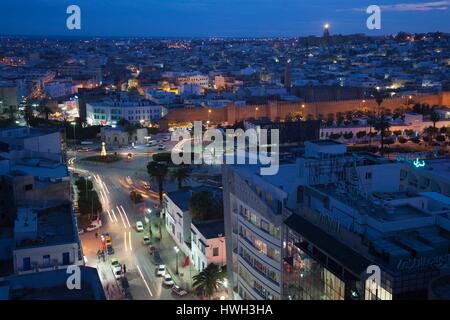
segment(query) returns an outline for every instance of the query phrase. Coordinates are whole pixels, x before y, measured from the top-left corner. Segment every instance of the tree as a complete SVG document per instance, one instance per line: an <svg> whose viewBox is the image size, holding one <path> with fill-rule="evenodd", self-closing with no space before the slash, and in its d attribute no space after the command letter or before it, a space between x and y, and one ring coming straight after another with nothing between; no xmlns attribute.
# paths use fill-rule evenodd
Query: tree
<svg viewBox="0 0 450 320"><path fill-rule="evenodd" d="M341 138L341 134L339 133L331 133L329 136L330 139L333 140L337 140Z"/></svg>
<svg viewBox="0 0 450 320"><path fill-rule="evenodd" d="M360 139L367 135L366 131L358 131L356 135L358 139Z"/></svg>
<svg viewBox="0 0 450 320"><path fill-rule="evenodd" d="M381 155L385 154L384 153L384 147L386 132L390 127L390 125L389 123L385 118L383 113L380 117L381 118L376 119L375 123L374 124L374 128L375 130L380 132L381 140Z"/></svg>
<svg viewBox="0 0 450 320"><path fill-rule="evenodd" d="M211 192L207 191L201 191L193 194L189 202L189 211L193 220L210 220L219 218L223 216L222 202L216 200Z"/></svg>
<svg viewBox="0 0 450 320"><path fill-rule="evenodd" d="M96 217L98 212L102 211L102 206L98 196L97 192L93 190L91 190L87 192L88 193L84 192L80 193L78 201L78 208L81 215L85 215L88 216L90 221L92 221Z"/></svg>
<svg viewBox="0 0 450 320"><path fill-rule="evenodd" d="M151 180L153 180L157 182L158 186L160 205L162 205L162 197L163 193L164 181L168 173L168 167L166 164L158 162L152 161L148 163L147 167L147 171L149 175Z"/></svg>
<svg viewBox="0 0 450 320"><path fill-rule="evenodd" d="M352 139L354 135L353 132L348 132L350 133L346 133L342 136L347 140L348 140Z"/></svg>
<svg viewBox="0 0 450 320"><path fill-rule="evenodd" d="M126 127L129 123L130 125L130 122L124 118L120 118L117 123L118 125L122 127Z"/></svg>
<svg viewBox="0 0 450 320"><path fill-rule="evenodd" d="M178 188L181 189L183 183L189 180L189 168L186 166L179 166L172 168L172 170L170 172L170 178L174 181L176 180L178 183Z"/></svg>
<svg viewBox="0 0 450 320"><path fill-rule="evenodd" d="M215 292L221 287L226 276L225 270L217 265L211 263L197 275L193 276L193 286L197 292L203 292L206 297L208 298L212 297Z"/></svg>
<svg viewBox="0 0 450 320"><path fill-rule="evenodd" d="M127 131L129 138L129 142L133 142L132 140L133 136L136 132L137 131L137 127L133 124L130 124L130 123L125 126L125 130Z"/></svg>
<svg viewBox="0 0 450 320"><path fill-rule="evenodd" d="M436 125L436 124L439 120L440 122L440 117L438 113L433 109L430 114L430 121L434 122L433 123L433 126L435 129Z"/></svg>
<svg viewBox="0 0 450 320"><path fill-rule="evenodd" d="M386 97L385 93L381 91L379 87L376 87L373 91L373 96L378 106L378 115L374 121L373 125L375 129L376 130L380 132L381 140L381 155L383 155L384 151L384 141L385 133L390 127L389 121L385 118L385 114L384 111L381 106L383 102Z"/></svg>

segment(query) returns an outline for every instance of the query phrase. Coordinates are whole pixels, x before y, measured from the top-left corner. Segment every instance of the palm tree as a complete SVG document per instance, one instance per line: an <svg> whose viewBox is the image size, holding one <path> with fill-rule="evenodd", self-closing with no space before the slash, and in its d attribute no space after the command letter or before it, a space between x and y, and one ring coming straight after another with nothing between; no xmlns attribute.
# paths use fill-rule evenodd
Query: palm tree
<svg viewBox="0 0 450 320"><path fill-rule="evenodd" d="M199 292L203 292L206 297L210 297L222 286L225 276L226 278L226 273L224 269L215 264L211 263L197 275L193 276L193 287Z"/></svg>
<svg viewBox="0 0 450 320"><path fill-rule="evenodd" d="M176 181L174 180L178 181L178 188L181 189L182 187L183 182L187 182L185 181L189 180L189 171L188 167L184 166L179 166L175 168L173 168L170 172L170 176L171 180Z"/></svg>
<svg viewBox="0 0 450 320"><path fill-rule="evenodd" d="M373 91L372 95L374 98L378 106L378 112L377 117L374 122L374 128L378 131L380 131L381 139L381 155L383 155L384 151L384 141L385 131L390 127L389 123L386 119L385 116L384 111L381 106L384 100L387 96L385 93L380 90L380 87L376 87Z"/></svg>
<svg viewBox="0 0 450 320"><path fill-rule="evenodd" d="M160 206L162 206L162 197L163 193L164 181L168 173L168 167L166 164L153 161L152 161L148 163L147 168L148 173L150 176L150 178L158 183L159 198L160 202Z"/></svg>
<svg viewBox="0 0 450 320"><path fill-rule="evenodd" d="M390 128L390 126L389 121L386 120L384 114L382 114L379 118L375 120L374 124L374 128L375 130L380 132L381 138L381 155L385 154L384 153L384 140L386 131Z"/></svg>
<svg viewBox="0 0 450 320"><path fill-rule="evenodd" d="M433 123L433 128L436 128L436 124L440 119L440 117L438 113L434 110L433 109L430 115L430 121L434 122Z"/></svg>

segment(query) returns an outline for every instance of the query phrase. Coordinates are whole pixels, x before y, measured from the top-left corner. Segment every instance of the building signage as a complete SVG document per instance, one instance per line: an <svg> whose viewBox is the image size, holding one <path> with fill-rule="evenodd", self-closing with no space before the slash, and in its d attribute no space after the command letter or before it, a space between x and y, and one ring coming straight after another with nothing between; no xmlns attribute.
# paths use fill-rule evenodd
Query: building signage
<svg viewBox="0 0 450 320"><path fill-rule="evenodd" d="M441 256L433 257L429 257L415 258L402 260L401 259L397 265L397 269L401 271L418 271L432 267L441 268L449 264L450 262L450 254Z"/></svg>

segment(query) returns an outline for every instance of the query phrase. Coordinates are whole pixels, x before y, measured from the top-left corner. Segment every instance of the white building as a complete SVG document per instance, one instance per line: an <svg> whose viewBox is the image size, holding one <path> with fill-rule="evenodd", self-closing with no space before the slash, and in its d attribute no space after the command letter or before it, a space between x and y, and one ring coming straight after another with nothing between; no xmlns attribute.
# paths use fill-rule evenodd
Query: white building
<svg viewBox="0 0 450 320"><path fill-rule="evenodd" d="M200 73L196 72L192 73L183 75L178 77L177 80L180 85L186 84L190 84L197 85L204 88L208 88L209 86L209 77L208 75L204 75Z"/></svg>
<svg viewBox="0 0 450 320"><path fill-rule="evenodd" d="M118 127L113 128L108 126L103 126L100 131L101 139L102 141L106 142L107 146L116 146L120 147L128 145L132 143L139 144L146 144L148 141L148 132L147 128L142 128L136 129L136 131L130 135L124 128Z"/></svg>
<svg viewBox="0 0 450 320"><path fill-rule="evenodd" d="M196 270L200 272L204 269L211 263L221 266L226 265L226 250L225 241L224 222L222 218L221 220L197 221L192 221L191 226L191 253L190 258Z"/></svg>
<svg viewBox="0 0 450 320"><path fill-rule="evenodd" d="M221 192L219 188L199 186L194 188L178 190L164 194L163 211L165 215L165 225L166 229L184 255L190 257L193 264L198 271L203 270L210 262L222 266L226 264L226 254L224 236L224 227L223 220L192 221L191 215L189 211L189 201L194 193L204 191L212 191L217 197Z"/></svg>
<svg viewBox="0 0 450 320"><path fill-rule="evenodd" d="M14 243L13 258L14 272L18 274L47 271L62 268L66 268L70 265L84 265L83 257L77 231L75 218L69 202L67 204L39 209L35 208L19 208L14 228Z"/></svg>
<svg viewBox="0 0 450 320"><path fill-rule="evenodd" d="M225 225L227 244L227 264L229 279L233 289L230 293L245 299L265 300L272 299L284 299L283 272L283 224L285 208L295 205L299 186L323 184L338 181L344 168L356 166L358 174L366 178L359 188L368 193L374 191L374 181L381 183L386 190L393 190L399 186L400 163L394 163L366 154L358 156L347 153L345 145L330 140L307 142L305 155L292 162L281 165L278 174L273 176L261 176L257 165L223 166L224 206ZM370 167L378 167L377 173L370 172Z"/></svg>
<svg viewBox="0 0 450 320"><path fill-rule="evenodd" d="M125 95L120 98L109 98L102 101L92 102L86 104L87 123L90 125L111 125L116 124L122 117L132 123L147 123L159 120L167 114L167 109L160 105L158 105L151 101L139 98L132 98Z"/></svg>
<svg viewBox="0 0 450 320"><path fill-rule="evenodd" d="M76 92L76 90L71 78L67 78L63 79L55 79L49 82L45 83L44 88L45 92L49 97L54 98L70 95Z"/></svg>

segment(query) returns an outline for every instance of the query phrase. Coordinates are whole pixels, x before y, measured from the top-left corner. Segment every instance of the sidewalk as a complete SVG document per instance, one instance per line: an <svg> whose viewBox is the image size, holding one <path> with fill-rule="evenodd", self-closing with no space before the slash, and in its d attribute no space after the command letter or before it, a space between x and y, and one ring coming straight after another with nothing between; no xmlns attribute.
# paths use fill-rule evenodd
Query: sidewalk
<svg viewBox="0 0 450 320"><path fill-rule="evenodd" d="M183 252L179 251L178 256L178 267L179 275L176 274L176 253L174 249L176 244L173 240L170 235L166 230L164 225L161 225L162 240L160 241L155 239L159 239L159 229L155 227L155 223L157 223L161 220L153 215L151 220L152 226L152 230L153 236L152 240L155 241L155 245L159 253L162 260L166 266L167 269L176 284L182 287L189 292L193 291L192 290L192 277L199 272L192 266L192 262L188 266L183 268L182 266L185 262L186 256Z"/></svg>

